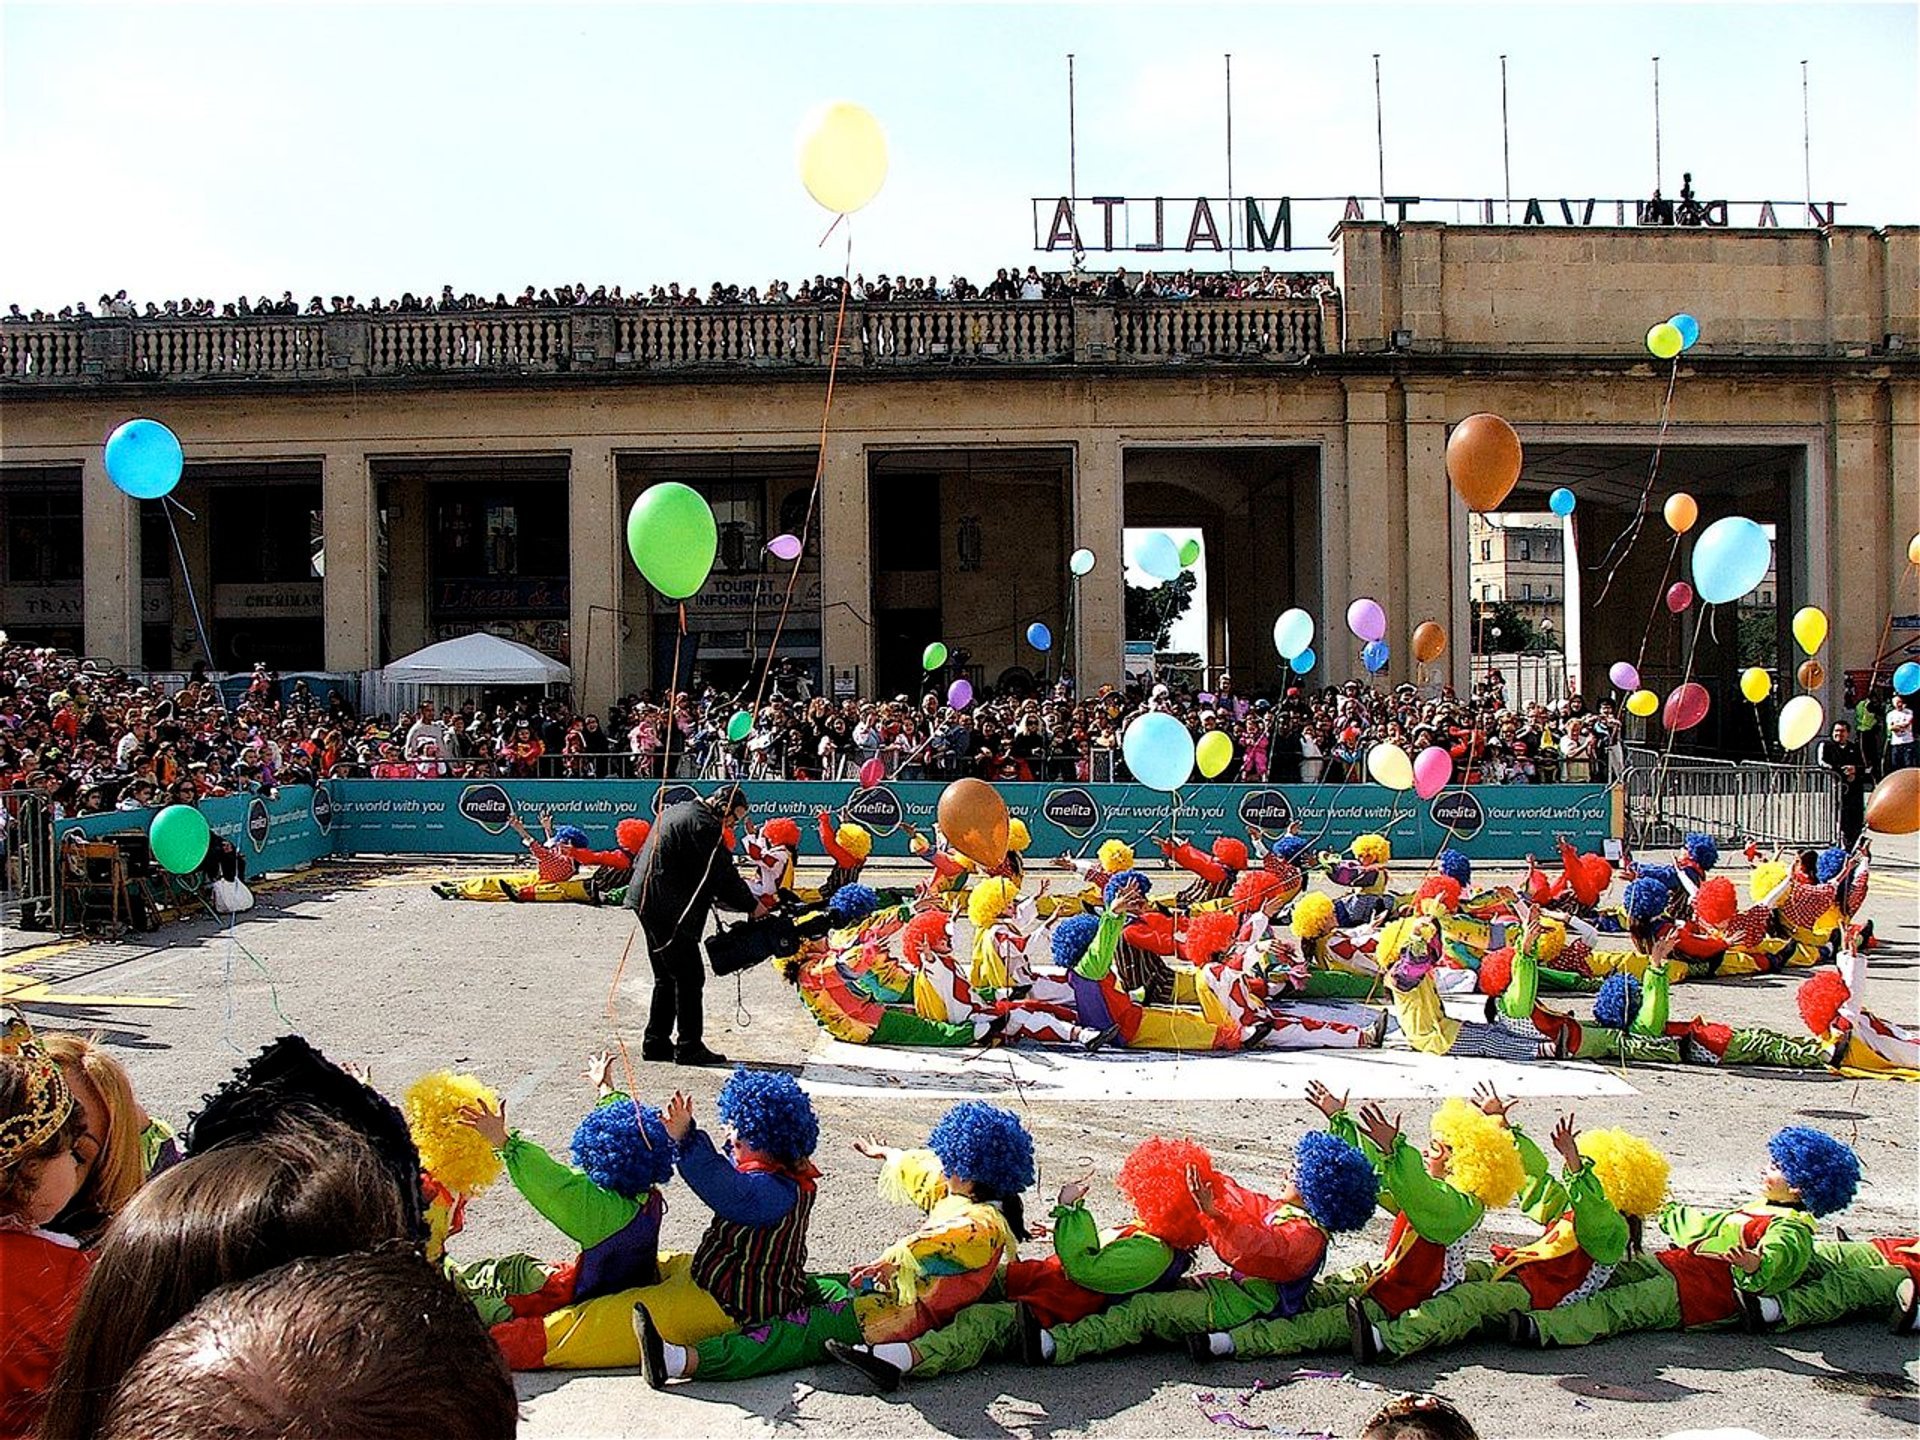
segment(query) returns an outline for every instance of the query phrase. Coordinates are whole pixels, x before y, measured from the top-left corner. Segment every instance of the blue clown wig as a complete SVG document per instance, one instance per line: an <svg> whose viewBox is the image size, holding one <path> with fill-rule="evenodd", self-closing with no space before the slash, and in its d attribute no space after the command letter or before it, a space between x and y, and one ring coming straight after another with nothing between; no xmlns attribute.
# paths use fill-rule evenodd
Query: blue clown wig
<svg viewBox="0 0 1920 1440"><path fill-rule="evenodd" d="M582 1119L570 1142L575 1164L599 1187L636 1200L672 1178L677 1148L666 1131L660 1112L650 1105L637 1105L625 1095L616 1095L597 1106Z"/></svg>
<svg viewBox="0 0 1920 1440"><path fill-rule="evenodd" d="M1816 878L1819 883L1824 884L1833 880L1840 872L1847 860L1849 853L1845 847L1837 845L1823 850L1816 858Z"/></svg>
<svg viewBox="0 0 1920 1440"><path fill-rule="evenodd" d="M589 836L581 827L570 825L556 827L552 837L554 842L568 844L577 848L587 848L590 843Z"/></svg>
<svg viewBox="0 0 1920 1440"><path fill-rule="evenodd" d="M1688 857L1704 871L1711 871L1717 863L1719 856L1717 845L1713 837L1703 832L1690 832L1684 836L1683 848Z"/></svg>
<svg viewBox="0 0 1920 1440"><path fill-rule="evenodd" d="M1817 1217L1843 1210L1852 1202L1860 1177L1860 1162L1852 1148L1811 1127L1791 1126L1778 1131L1768 1143L1769 1155L1789 1182L1800 1194L1803 1205Z"/></svg>
<svg viewBox="0 0 1920 1440"><path fill-rule="evenodd" d="M826 909L836 929L856 924L872 915L880 906L880 897L872 888L858 884L848 884L837 889L826 903Z"/></svg>
<svg viewBox="0 0 1920 1440"><path fill-rule="evenodd" d="M791 1076L781 1072L749 1070L738 1066L721 1090L715 1106L719 1120L732 1128L740 1143L790 1166L810 1156L818 1143L819 1124L809 1097Z"/></svg>
<svg viewBox="0 0 1920 1440"><path fill-rule="evenodd" d="M1462 851L1454 847L1447 847L1440 852L1437 858L1437 866L1440 873L1456 881L1464 887L1471 881L1472 867L1470 858Z"/></svg>
<svg viewBox="0 0 1920 1440"><path fill-rule="evenodd" d="M1109 878L1103 891L1103 901L1110 906L1127 886L1137 886L1143 895L1149 894L1151 890L1150 879L1144 874L1136 870L1124 870Z"/></svg>
<svg viewBox="0 0 1920 1440"><path fill-rule="evenodd" d="M1014 1198L1035 1182L1034 1146L1030 1136L1014 1112L979 1101L966 1101L949 1108L929 1134L928 1147L938 1157L947 1176L973 1184L992 1198Z"/></svg>
<svg viewBox="0 0 1920 1440"><path fill-rule="evenodd" d="M1287 835L1279 838L1271 848L1274 855L1286 863L1300 864L1302 857L1310 852L1312 841L1308 837L1296 835Z"/></svg>
<svg viewBox="0 0 1920 1440"><path fill-rule="evenodd" d="M1099 929L1099 917L1087 914L1080 914L1062 920L1054 927L1051 939L1051 949L1054 962L1065 969L1072 969L1086 953Z"/></svg>
<svg viewBox="0 0 1920 1440"><path fill-rule="evenodd" d="M1656 881L1666 889L1670 895L1678 897L1686 894L1677 867L1669 865L1644 865L1637 868L1637 877Z"/></svg>
<svg viewBox="0 0 1920 1440"><path fill-rule="evenodd" d="M1643 990L1639 981L1623 971L1615 971L1607 976L1594 1001L1594 1019L1597 1024L1608 1029L1624 1031L1629 1028L1641 1005Z"/></svg>
<svg viewBox="0 0 1920 1440"><path fill-rule="evenodd" d="M1325 1132L1315 1131L1304 1135L1295 1149L1294 1181L1309 1213L1324 1229L1335 1233L1363 1228L1377 1204L1380 1178L1363 1153L1351 1143Z"/></svg>
<svg viewBox="0 0 1920 1440"><path fill-rule="evenodd" d="M1642 924L1649 924L1657 920L1667 912L1673 900L1673 893L1660 878L1647 874L1643 869L1642 876L1626 886L1623 897L1623 906L1632 921Z"/></svg>

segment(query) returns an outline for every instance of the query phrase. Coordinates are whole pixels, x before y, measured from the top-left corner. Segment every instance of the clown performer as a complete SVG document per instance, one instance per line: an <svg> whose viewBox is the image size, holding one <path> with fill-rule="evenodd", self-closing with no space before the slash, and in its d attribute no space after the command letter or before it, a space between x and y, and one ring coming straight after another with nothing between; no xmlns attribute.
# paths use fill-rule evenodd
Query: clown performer
<svg viewBox="0 0 1920 1440"><path fill-rule="evenodd" d="M1384 980L1377 961L1379 929L1373 925L1350 930L1339 927L1334 901L1324 894L1310 891L1299 896L1290 913L1291 930L1308 971L1303 991L1306 995L1369 999L1380 996Z"/></svg>
<svg viewBox="0 0 1920 1440"><path fill-rule="evenodd" d="M1622 1262L1606 1287L1577 1302L1510 1317L1509 1338L1513 1343L1537 1347L1575 1346L1634 1331L1726 1326L1742 1319L1742 1293L1777 1299L1805 1274L1813 1256L1816 1219L1843 1209L1852 1201L1860 1175L1859 1159L1848 1146L1809 1127L1787 1127L1774 1135L1767 1146L1771 1162L1762 1173L1760 1194L1735 1210L1715 1212L1669 1203L1658 1213L1658 1223L1674 1245L1652 1257Z"/></svg>
<svg viewBox="0 0 1920 1440"><path fill-rule="evenodd" d="M915 928L922 915L902 933L909 965L897 967L881 946L862 944L850 957L830 947L809 946L779 962L783 977L797 988L803 1003L815 1020L832 1038L851 1044L956 1047L990 1043L998 1031L998 1016L990 1010L963 1024L925 1018L916 1008L897 1001L914 991L918 977L914 972L926 941L927 927ZM897 969L907 978L896 988L892 972ZM847 893L844 887L835 900Z"/></svg>
<svg viewBox="0 0 1920 1440"><path fill-rule="evenodd" d="M1353 1355L1360 1364L1397 1359L1469 1339L1510 1316L1574 1303L1605 1287L1624 1259L1639 1253L1641 1225L1664 1200L1670 1167L1659 1151L1642 1139L1619 1130L1579 1131L1571 1114L1557 1124L1551 1139L1564 1164L1557 1180L1538 1146L1516 1126L1510 1126L1528 1177L1516 1204L1544 1228L1540 1238L1522 1246L1492 1245L1492 1262L1467 1261L1467 1279L1392 1318L1376 1324L1357 1301L1348 1305Z"/></svg>
<svg viewBox="0 0 1920 1440"><path fill-rule="evenodd" d="M1349 894L1334 901L1337 923L1344 929L1358 928L1391 912L1395 905L1388 889L1392 851L1390 842L1383 834L1367 833L1352 841L1347 857L1330 852L1321 859L1331 882L1348 888Z"/></svg>
<svg viewBox="0 0 1920 1440"><path fill-rule="evenodd" d="M443 1070L421 1076L410 1085L403 1098L402 1109L420 1161L421 1185L427 1200L427 1259L445 1267L457 1285L461 1281L444 1253L448 1239L463 1230L465 1210L471 1199L494 1183L504 1171L501 1159L493 1147L461 1119L462 1111L471 1106L500 1108L498 1095L474 1076ZM545 1268L532 1261L527 1272L527 1289L537 1288L546 1278ZM482 1313L489 1323L510 1317L503 1305L492 1314Z"/></svg>
<svg viewBox="0 0 1920 1440"><path fill-rule="evenodd" d="M977 984L982 967L980 947L991 945L1003 923L987 913L1011 892L1012 882L996 876L977 887L970 902L970 915L979 931L971 976L963 970L953 951L950 919L942 909L927 910L910 921L902 944L912 966L914 1011L926 1021L973 1028L977 1042L1026 1039L1044 1043L1075 1044L1095 1052L1116 1038L1120 1031L1111 1025L1094 1028L1079 1021L1072 990L1064 981L1035 977L1026 963L1024 942L1013 954L1019 968L994 972L995 986ZM1038 995L1043 987L1054 999L991 999L1015 993L1021 986ZM1005 954L995 951L996 958L1005 964Z"/></svg>
<svg viewBox="0 0 1920 1440"><path fill-rule="evenodd" d="M1185 957L1195 966L1200 1012L1217 1026L1232 1027L1245 1034L1261 1028L1260 1046L1275 1049L1378 1048L1386 1026L1386 1011L1355 1002L1313 1002L1284 998L1288 989L1306 983L1304 966L1297 976L1287 962L1297 959L1290 947L1237 945L1238 925L1232 912L1201 911L1190 917L1182 944Z"/></svg>
<svg viewBox="0 0 1920 1440"><path fill-rule="evenodd" d="M1116 1229L1100 1229L1085 1204L1087 1184L1077 1180L1062 1187L1053 1214L1053 1253L1040 1260L1011 1260L1004 1285L1005 1300L984 1300L962 1309L950 1324L890 1349L886 1359L871 1345L828 1341L827 1351L885 1392L892 1392L909 1372L923 1379L970 1368L988 1356L1006 1353L1019 1335L1023 1315L1035 1316L1042 1324L1062 1324L1097 1313L1120 1297L1175 1286L1191 1263L1193 1251L1205 1241L1205 1229L1184 1177L1191 1167L1213 1173L1207 1151L1191 1142L1153 1136L1134 1148L1120 1168L1114 1184L1131 1206L1134 1219Z"/></svg>
<svg viewBox="0 0 1920 1440"><path fill-rule="evenodd" d="M743 839L742 848L749 862L748 887L759 902L758 915L766 915L792 896L801 837L798 823L789 818L773 818L756 830L750 830Z"/></svg>
<svg viewBox="0 0 1920 1440"><path fill-rule="evenodd" d="M641 1360L633 1319L636 1304L647 1306L659 1335L684 1345L762 1323L825 1298L806 1272L807 1241L818 1173L810 1158L818 1141L818 1122L807 1095L789 1075L736 1068L720 1092L714 1109L728 1133L722 1148L696 1125L691 1098L676 1093L664 1116L665 1131L677 1149L677 1172L713 1214L693 1254L660 1254L658 1284L621 1290L557 1309L540 1318L547 1345L535 1368L636 1368Z"/></svg>
<svg viewBox="0 0 1920 1440"><path fill-rule="evenodd" d="M1247 868L1250 859L1247 843L1232 837L1222 836L1213 841L1209 851L1204 852L1175 835L1158 843L1165 857L1195 878L1176 894L1172 903L1176 909L1189 911L1198 906L1216 904L1230 898L1236 880Z"/></svg>
<svg viewBox="0 0 1920 1440"><path fill-rule="evenodd" d="M927 861L934 873L917 887L922 895L951 910L958 910L964 903L974 864L969 858L952 849L942 836L931 842L913 824L903 822L901 828L909 837L909 853Z"/></svg>
<svg viewBox="0 0 1920 1440"><path fill-rule="evenodd" d="M1321 1290L1310 1306L1292 1317L1252 1320L1190 1340L1193 1358L1278 1356L1334 1349L1350 1343L1355 1324L1383 1325L1468 1279L1467 1250L1487 1211L1511 1203L1526 1175L1519 1151L1504 1119L1505 1102L1484 1086L1477 1106L1457 1097L1448 1099L1432 1119L1432 1140L1424 1153L1414 1149L1402 1134L1398 1118L1389 1119L1376 1104L1362 1108L1356 1125L1340 1098L1315 1082L1307 1098L1328 1117L1332 1134L1360 1147L1380 1177L1379 1205L1394 1214L1383 1260L1349 1273L1344 1286Z"/></svg>
<svg viewBox="0 0 1920 1440"><path fill-rule="evenodd" d="M1920 1080L1920 1030L1885 1019L1861 1006L1867 967L1859 929L1849 926L1836 957L1836 971L1818 973L1803 981L1796 996L1799 1011L1809 1031L1827 1048L1830 1065L1850 1073Z"/></svg>
<svg viewBox="0 0 1920 1440"><path fill-rule="evenodd" d="M1515 1033L1525 1034L1528 1026L1551 1043L1557 1055L1581 1059L1615 1059L1657 1063L1681 1063L1684 1043L1658 1027L1646 1028L1639 1023L1643 1004L1640 984L1622 971L1608 975L1594 1000L1594 1023L1584 1026L1569 1013L1549 1007L1538 999L1541 968L1538 956L1551 916L1517 907L1526 920L1516 946L1494 952L1483 960L1479 971L1480 989L1490 996L1489 1017ZM1667 935L1653 942L1653 952L1663 959L1673 942L1671 926Z"/></svg>
<svg viewBox="0 0 1920 1440"><path fill-rule="evenodd" d="M1808 1036L1790 1035L1762 1027L1725 1025L1697 1015L1687 1021L1670 1019L1671 980L1686 969L1683 961L1667 957L1679 927L1670 925L1666 934L1653 942L1643 981L1637 982L1625 974L1610 976L1595 1004L1596 1023L1621 1028L1622 1053L1632 1058L1634 1052L1625 1048L1635 1036L1639 1045L1662 1038L1678 1042L1680 1061L1710 1066L1751 1065L1797 1069L1828 1069L1832 1047Z"/></svg>
<svg viewBox="0 0 1920 1440"><path fill-rule="evenodd" d="M1436 982L1442 956L1437 922L1430 916L1392 920L1381 932L1378 955L1387 968L1386 983L1400 1028L1411 1048L1429 1054L1524 1060L1565 1058L1564 1040L1543 1036L1531 1023L1532 994L1523 995L1527 1013L1517 1016L1497 1007L1487 1022L1455 1019L1445 1011ZM1503 994L1502 1002L1515 1007L1523 1002L1519 996L1509 1002Z"/></svg>
<svg viewBox="0 0 1920 1440"><path fill-rule="evenodd" d="M857 883L871 853L872 835L864 826L852 821L836 824L832 811L822 809L817 815L818 832L824 849L832 864L830 872L815 892L799 891L801 898L814 905L825 901L842 885Z"/></svg>
<svg viewBox="0 0 1920 1440"><path fill-rule="evenodd" d="M1360 1229L1372 1214L1379 1194L1379 1178L1365 1156L1349 1142L1318 1130L1305 1135L1296 1146L1292 1174L1278 1195L1256 1193L1206 1164L1189 1164L1185 1183L1201 1215L1205 1241L1229 1271L1191 1278L1175 1286L1138 1293L1099 1313L1065 1324L1050 1321L1038 1307L1025 1305L1021 1320L1023 1358L1030 1364L1063 1364L1149 1342L1187 1343L1201 1359L1210 1359L1217 1352L1207 1338L1258 1320L1287 1320L1319 1307L1334 1311L1364 1284L1364 1276L1321 1277L1332 1234Z"/></svg>
<svg viewBox="0 0 1920 1440"><path fill-rule="evenodd" d="M644 1301L634 1307L633 1324L640 1343L642 1375L657 1390L673 1379L740 1380L815 1363L826 1355L828 1341L874 1346L889 1360L915 1338L949 1323L962 1308L982 1298L997 1281L1026 1229L1021 1194L1035 1178L1032 1139L1013 1112L974 1100L951 1107L934 1127L923 1150L896 1151L864 1140L855 1148L882 1163L878 1189L882 1199L914 1206L925 1214L923 1223L872 1263L855 1269L845 1282L815 1277L821 1298L750 1330L690 1346L669 1341Z"/></svg>
<svg viewBox="0 0 1920 1440"><path fill-rule="evenodd" d="M577 879L584 853L591 856L586 863L602 863L603 857L590 850L590 839L583 829L571 825L554 828L550 812L542 810L539 817L544 837L536 841L516 814L507 820L536 864L535 871L488 874L460 882L446 881L435 884L432 891L442 899L494 901L569 901L594 904L584 883Z"/></svg>
<svg viewBox="0 0 1920 1440"><path fill-rule="evenodd" d="M1122 985L1115 961L1123 946L1122 934L1131 919L1124 910L1108 909L1097 916L1089 914L1068 917L1054 924L1051 942L1054 963L1065 972L1080 1023L1115 1035L1129 1048L1187 1051L1235 1050L1256 1042L1268 1031L1265 1024L1245 1033L1232 1026L1216 1025L1195 1008L1169 1004L1149 1004ZM1137 887L1126 887L1126 898L1135 906L1142 904Z"/></svg>
<svg viewBox="0 0 1920 1440"><path fill-rule="evenodd" d="M1526 856L1527 872L1524 884L1528 900L1535 905L1548 907L1592 921L1604 920L1600 902L1615 879L1613 865L1601 855L1580 852L1563 837L1557 841L1561 864L1560 874L1551 877L1541 871L1532 855Z"/></svg>
<svg viewBox="0 0 1920 1440"><path fill-rule="evenodd" d="M1105 886L1112 876L1133 869L1136 857L1133 848L1117 837L1101 841L1092 860L1063 854L1055 859L1054 867L1074 873L1083 883L1083 887L1076 895L1059 897L1054 908L1054 916L1060 919L1070 914L1088 912L1096 913L1103 907ZM1076 899L1081 908L1077 911L1068 908Z"/></svg>
<svg viewBox="0 0 1920 1440"><path fill-rule="evenodd" d="M616 826L616 840L625 862L624 866L604 865L590 881L590 889L604 874L606 886L601 903L616 907L624 906L632 870L651 832L650 822L631 816L622 819Z"/></svg>

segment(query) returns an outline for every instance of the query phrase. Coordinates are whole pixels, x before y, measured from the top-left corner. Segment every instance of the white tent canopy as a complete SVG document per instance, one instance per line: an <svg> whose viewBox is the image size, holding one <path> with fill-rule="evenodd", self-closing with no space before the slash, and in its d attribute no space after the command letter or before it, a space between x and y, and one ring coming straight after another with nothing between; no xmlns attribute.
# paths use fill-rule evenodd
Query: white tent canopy
<svg viewBox="0 0 1920 1440"><path fill-rule="evenodd" d="M570 667L529 646L482 632L475 632L428 646L385 666L379 675L386 682L434 685L516 685L539 686L571 683Z"/></svg>

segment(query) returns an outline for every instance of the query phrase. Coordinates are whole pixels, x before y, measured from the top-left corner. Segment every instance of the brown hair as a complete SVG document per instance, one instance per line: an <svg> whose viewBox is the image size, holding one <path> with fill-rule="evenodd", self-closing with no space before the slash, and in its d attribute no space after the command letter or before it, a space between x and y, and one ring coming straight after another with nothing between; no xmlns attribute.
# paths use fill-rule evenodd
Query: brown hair
<svg viewBox="0 0 1920 1440"><path fill-rule="evenodd" d="M20 1216L46 1162L79 1142L84 1134L84 1117L77 1103L72 1103L63 1122L36 1144L0 1161L0 1217ZM31 1067L40 1061L27 1056L0 1055L0 1119L14 1115L27 1108Z"/></svg>
<svg viewBox="0 0 1920 1440"><path fill-rule="evenodd" d="M1471 1423L1453 1403L1441 1396L1424 1393L1406 1393L1389 1400L1369 1421L1361 1436L1361 1440L1479 1440L1477 1432Z"/></svg>
<svg viewBox="0 0 1920 1440"><path fill-rule="evenodd" d="M342 1254L386 1241L411 1239L403 1201L389 1172L360 1135L321 1115L289 1113L275 1129L256 1139L215 1147L164 1172L135 1193L107 1231L74 1314L65 1353L51 1388L44 1433L64 1437L91 1437L126 1369L150 1341L216 1288L303 1257Z"/></svg>
<svg viewBox="0 0 1920 1440"><path fill-rule="evenodd" d="M146 1179L142 1135L146 1120L124 1068L98 1044L97 1037L65 1032L44 1033L40 1039L46 1055L58 1063L76 1102L76 1112L85 1114L85 1089L90 1086L107 1118L105 1135L96 1137L100 1145L83 1184L61 1217L73 1223L57 1227L84 1240L100 1230L127 1202Z"/></svg>
<svg viewBox="0 0 1920 1440"><path fill-rule="evenodd" d="M519 1413L511 1377L483 1321L440 1271L408 1248L388 1246L372 1252L300 1260L216 1290L145 1349L103 1411L100 1440L278 1440L287 1436L353 1435L368 1440L429 1435L439 1440L494 1440L515 1435Z"/></svg>

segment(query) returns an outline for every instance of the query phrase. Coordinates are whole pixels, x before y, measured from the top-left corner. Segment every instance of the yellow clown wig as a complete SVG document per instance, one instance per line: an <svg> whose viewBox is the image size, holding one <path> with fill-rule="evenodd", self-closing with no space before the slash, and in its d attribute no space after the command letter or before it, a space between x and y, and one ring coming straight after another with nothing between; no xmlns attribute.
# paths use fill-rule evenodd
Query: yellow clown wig
<svg viewBox="0 0 1920 1440"><path fill-rule="evenodd" d="M1391 844L1385 836L1375 833L1368 833L1358 837L1352 842L1351 851L1356 860L1368 865L1382 865L1391 861Z"/></svg>
<svg viewBox="0 0 1920 1440"><path fill-rule="evenodd" d="M853 823L847 823L838 827L835 836L836 842L840 848L853 855L857 860L864 861L871 854L872 840L870 832L863 826Z"/></svg>
<svg viewBox="0 0 1920 1440"><path fill-rule="evenodd" d="M1315 891L1301 896L1293 907L1291 926L1296 937L1304 942L1324 937L1334 928L1336 916L1332 899Z"/></svg>
<svg viewBox="0 0 1920 1440"><path fill-rule="evenodd" d="M1609 1202L1623 1215L1639 1218L1651 1216L1661 1205L1666 1195L1670 1171L1668 1159L1648 1142L1622 1129L1606 1129L1581 1132L1576 1141L1580 1152L1592 1166Z"/></svg>
<svg viewBox="0 0 1920 1440"><path fill-rule="evenodd" d="M1526 1176L1521 1157L1508 1127L1467 1101L1454 1096L1446 1101L1430 1122L1433 1136L1449 1148L1446 1179L1452 1186L1478 1199L1489 1209L1498 1209L1512 1202Z"/></svg>
<svg viewBox="0 0 1920 1440"><path fill-rule="evenodd" d="M976 886L968 900L968 917L977 929L984 929L996 921L1013 905L1019 894L1018 884L1007 877L991 877Z"/></svg>
<svg viewBox="0 0 1920 1440"><path fill-rule="evenodd" d="M1025 823L1017 818L1008 818L1008 851L1015 853L1025 852L1031 844L1031 834Z"/></svg>
<svg viewBox="0 0 1920 1440"><path fill-rule="evenodd" d="M1380 930L1375 949L1375 962L1382 971L1388 969L1408 951L1422 952L1427 948L1434 935L1436 923L1432 917L1423 915L1397 918L1387 923Z"/></svg>
<svg viewBox="0 0 1920 1440"><path fill-rule="evenodd" d="M1108 839L1098 847L1097 856L1100 867L1109 876L1133 869L1135 862L1135 853L1132 847L1119 839Z"/></svg>
<svg viewBox="0 0 1920 1440"><path fill-rule="evenodd" d="M1768 861L1755 865L1749 877L1750 894L1755 903L1761 902L1788 877L1789 872L1786 864L1776 861Z"/></svg>
<svg viewBox="0 0 1920 1440"><path fill-rule="evenodd" d="M477 1131L460 1123L457 1115L463 1106L478 1106L497 1111L501 1108L497 1094L473 1075L443 1070L422 1075L405 1092L403 1107L408 1127L419 1153L422 1169L456 1196L472 1195L492 1184L503 1170L501 1159Z"/></svg>

